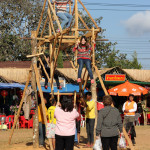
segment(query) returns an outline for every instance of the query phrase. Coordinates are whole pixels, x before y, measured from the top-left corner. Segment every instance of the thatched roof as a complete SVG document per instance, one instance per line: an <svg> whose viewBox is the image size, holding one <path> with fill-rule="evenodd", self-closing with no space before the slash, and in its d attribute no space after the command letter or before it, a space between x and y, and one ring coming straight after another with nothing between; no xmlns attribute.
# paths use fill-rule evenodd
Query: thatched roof
<svg viewBox="0 0 150 150"><path fill-rule="evenodd" d="M0 68L0 76L12 82L25 83L27 79L29 73L29 69L27 68L22 69L18 68Z"/></svg>
<svg viewBox="0 0 150 150"><path fill-rule="evenodd" d="M106 68L99 70L100 75L103 77L105 73L106 74L112 72L116 69L127 75L133 81L139 81L146 82L150 82L150 70L146 70L130 69L122 69L118 67L113 67L115 68ZM18 68L0 68L0 76L5 79L9 82L11 81L21 83L25 83L27 79L29 71L29 68L22 68L24 69ZM64 77L67 81L72 83L76 83L77 77L77 71L71 68L57 68L56 72L60 77ZM82 78L85 70L83 67L82 76ZM87 76L87 72L88 73L87 71L85 76ZM97 77L96 73L95 76Z"/></svg>
<svg viewBox="0 0 150 150"><path fill-rule="evenodd" d="M150 82L150 70L146 70L132 69L122 69L129 74L130 74L130 77L131 75L133 79L138 81L149 82Z"/></svg>

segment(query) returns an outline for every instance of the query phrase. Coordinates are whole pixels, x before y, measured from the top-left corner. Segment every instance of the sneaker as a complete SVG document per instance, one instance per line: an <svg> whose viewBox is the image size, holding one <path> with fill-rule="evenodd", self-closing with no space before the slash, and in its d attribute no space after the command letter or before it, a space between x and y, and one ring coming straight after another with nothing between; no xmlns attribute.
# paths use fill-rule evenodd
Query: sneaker
<svg viewBox="0 0 150 150"><path fill-rule="evenodd" d="M48 87L47 85L44 86L46 90Z"/></svg>
<svg viewBox="0 0 150 150"><path fill-rule="evenodd" d="M79 84L81 82L81 78L78 78L77 81Z"/></svg>
<svg viewBox="0 0 150 150"><path fill-rule="evenodd" d="M92 79L91 82L92 85L94 83L94 79Z"/></svg>
<svg viewBox="0 0 150 150"><path fill-rule="evenodd" d="M57 29L56 32L59 33L60 31L60 29Z"/></svg>
<svg viewBox="0 0 150 150"><path fill-rule="evenodd" d="M56 88L61 89L63 88L60 86Z"/></svg>

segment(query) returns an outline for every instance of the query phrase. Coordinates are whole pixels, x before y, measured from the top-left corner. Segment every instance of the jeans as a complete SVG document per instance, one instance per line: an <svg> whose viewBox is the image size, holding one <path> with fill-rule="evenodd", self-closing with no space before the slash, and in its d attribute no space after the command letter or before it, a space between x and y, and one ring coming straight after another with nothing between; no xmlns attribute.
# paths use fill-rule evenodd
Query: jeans
<svg viewBox="0 0 150 150"><path fill-rule="evenodd" d="M74 135L70 136L60 136L55 134L56 143L55 144L55 150L73 150L74 146L74 138L75 136Z"/></svg>
<svg viewBox="0 0 150 150"><path fill-rule="evenodd" d="M64 12L58 12L57 15L62 21L61 25L62 29L63 29L66 24L66 28L70 27L71 22L73 17L72 16L72 15L66 12L62 13Z"/></svg>
<svg viewBox="0 0 150 150"><path fill-rule="evenodd" d="M45 137L46 132L45 131L45 124L42 124L40 121L39 124L39 145L44 145Z"/></svg>
<svg viewBox="0 0 150 150"><path fill-rule="evenodd" d="M115 137L101 137L102 144L103 150L111 150L109 149L113 150L117 150L117 148L118 136L113 136Z"/></svg>
<svg viewBox="0 0 150 150"><path fill-rule="evenodd" d="M93 79L93 75L91 67L91 60L89 59L78 59L79 68L78 71L78 78L81 78L82 68L83 70L83 65L85 64L89 74L90 78Z"/></svg>
<svg viewBox="0 0 150 150"><path fill-rule="evenodd" d="M91 119L87 118L86 121L86 129L88 140L89 143L92 144L94 143L94 129L95 119Z"/></svg>

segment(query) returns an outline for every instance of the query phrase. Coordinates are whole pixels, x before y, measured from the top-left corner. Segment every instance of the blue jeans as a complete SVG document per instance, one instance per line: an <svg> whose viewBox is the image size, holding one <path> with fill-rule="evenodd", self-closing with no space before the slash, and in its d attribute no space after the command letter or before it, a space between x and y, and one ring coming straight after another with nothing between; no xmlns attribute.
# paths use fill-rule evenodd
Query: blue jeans
<svg viewBox="0 0 150 150"><path fill-rule="evenodd" d="M39 145L44 145L45 137L46 132L45 131L45 124L42 124L40 121L39 124Z"/></svg>
<svg viewBox="0 0 150 150"><path fill-rule="evenodd" d="M65 13L61 12L58 12L57 15L62 21L61 25L62 29L63 29L66 24L66 28L70 27L71 22L73 17L72 16L72 15L66 12Z"/></svg>
<svg viewBox="0 0 150 150"><path fill-rule="evenodd" d="M85 64L89 74L90 78L93 79L93 75L91 67L91 60L89 59L78 59L79 68L78 71L78 78L81 78L82 68L83 70L83 65Z"/></svg>

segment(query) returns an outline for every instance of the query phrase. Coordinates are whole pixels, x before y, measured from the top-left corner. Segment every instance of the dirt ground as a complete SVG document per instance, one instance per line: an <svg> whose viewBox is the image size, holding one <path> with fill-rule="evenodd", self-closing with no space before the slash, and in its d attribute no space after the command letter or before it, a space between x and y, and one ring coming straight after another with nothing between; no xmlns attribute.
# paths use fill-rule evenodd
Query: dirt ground
<svg viewBox="0 0 150 150"><path fill-rule="evenodd" d="M0 150L23 150L21 149L30 150L35 150L33 147L32 140L33 132L32 134L32 129L15 129L12 140L11 145L8 145L8 141L10 133L10 130L4 131L0 131ZM150 150L150 126L136 126L136 130L137 134L136 143L135 149L138 150ZM80 150L93 150L89 148L81 148L85 145L86 141L86 132L85 128L81 128L81 143ZM45 147L47 148L36 148L36 150L42 150L43 149L48 150L48 146ZM77 150L79 149L75 147L75 150Z"/></svg>

